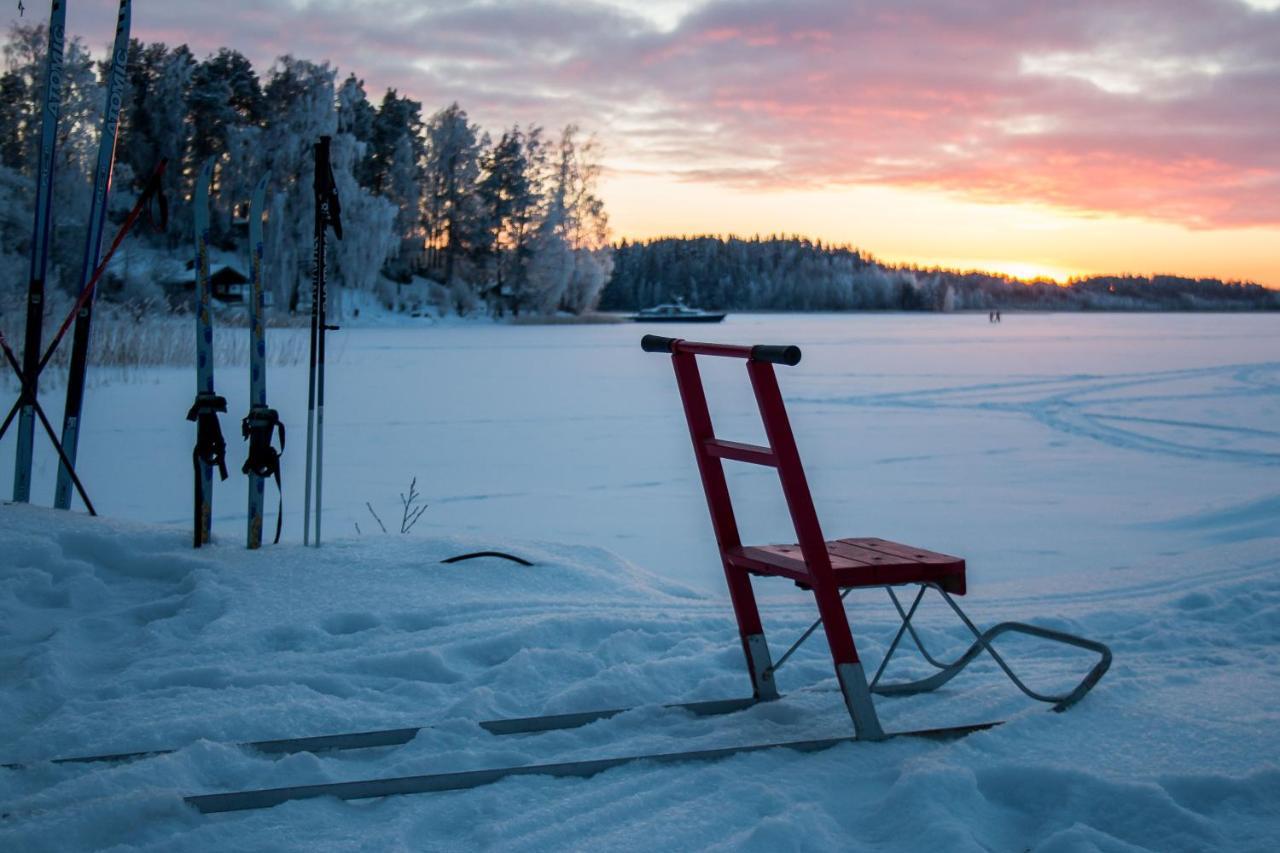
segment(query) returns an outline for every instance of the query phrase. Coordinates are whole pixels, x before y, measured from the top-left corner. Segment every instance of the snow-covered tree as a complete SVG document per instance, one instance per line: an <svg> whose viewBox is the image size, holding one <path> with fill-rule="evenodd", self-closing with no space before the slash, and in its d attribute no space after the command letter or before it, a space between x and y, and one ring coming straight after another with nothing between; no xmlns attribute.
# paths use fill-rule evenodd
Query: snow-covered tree
<svg viewBox="0 0 1280 853"><path fill-rule="evenodd" d="M566 235L566 217L562 202L553 195L549 208L533 235L531 258L528 265L527 296L530 306L536 311L542 313L553 313L560 305L574 272L574 253Z"/></svg>
<svg viewBox="0 0 1280 853"><path fill-rule="evenodd" d="M495 146L456 102L423 121L422 105L389 89L375 108L357 75L340 78L331 66L284 55L261 78L245 56L228 47L198 59L188 47L131 41L108 224L117 223L161 158L170 161L164 182L171 222L165 237L144 236L152 248L167 247L172 257L135 269L168 270L139 290L140 277L130 274L126 289L103 289L107 297L128 298L182 273L191 253L193 182L204 159L217 157L211 199L211 225L215 243L226 250L244 246L248 195L260 176L271 173L266 277L280 307L295 308L308 299L312 252L312 147L319 135L333 135L334 171L343 203L346 241L331 244L335 285L375 290L398 302L384 276L406 284L421 272L447 285L435 289L460 310L473 310L485 301L493 311L578 310L593 303L608 269L603 242L589 235L603 232L603 219L593 205L594 161L570 134L550 145L537 127L509 129ZM98 152L107 65L93 62L81 42L70 40L64 58L62 120L59 133L51 282L70 290L78 282L93 169ZM6 268L28 250L39 117L47 37L45 26L11 26L0 71L0 195L14 199L13 215L0 222L0 264ZM121 258L133 257L133 240Z"/></svg>
<svg viewBox="0 0 1280 853"><path fill-rule="evenodd" d="M393 89L387 91L371 122L368 148L362 166L362 183L375 193L391 202L397 208L393 226L397 241L393 264L389 266L388 273L400 281L408 281L414 268L419 265L425 236L422 228L423 162L427 154L420 103L400 96Z"/></svg>
<svg viewBox="0 0 1280 853"><path fill-rule="evenodd" d="M608 246L608 222L602 201L596 194L600 168L597 158L597 146L593 138L580 143L578 127L571 125L564 129L559 142L549 211L563 219L557 231L565 242L572 255L572 270L559 299L559 307L573 313L580 313L595 308L612 269L611 251Z"/></svg>
<svg viewBox="0 0 1280 853"><path fill-rule="evenodd" d="M194 173L209 156L219 158L219 167L215 174L216 190L210 221L213 241L217 244L232 245L237 235L233 222L237 209L241 207L257 181L260 156L255 149L259 141L258 129L265 111L264 97L257 77L249 61L240 53L224 48L195 66L187 96L188 121L191 132L187 169Z"/></svg>
<svg viewBox="0 0 1280 853"><path fill-rule="evenodd" d="M318 64L285 56L278 60L269 73L264 91L268 103L273 105L263 135L262 149L274 188L272 211L264 237L272 247L267 259L265 275L274 288L277 304L293 310L307 297L312 255L314 208L314 193L312 187L314 172L313 144L322 135L332 135L336 130L335 71L327 64Z"/></svg>
<svg viewBox="0 0 1280 853"><path fill-rule="evenodd" d="M518 316L528 298L529 268L536 225L543 205L543 191L546 180L546 149L540 128L535 126L524 132L516 125L505 133L482 157L483 174L477 189L481 210L481 239L476 248L478 264L486 276L492 279L489 289L494 311L500 314L508 308Z"/></svg>
<svg viewBox="0 0 1280 853"><path fill-rule="evenodd" d="M465 112L456 102L434 114L427 123L424 174L425 221L429 247L440 260L441 276L445 284L452 284L474 235L482 230L479 225L479 206L475 195L476 183L479 175L482 144L479 128L469 120Z"/></svg>
<svg viewBox="0 0 1280 853"><path fill-rule="evenodd" d="M364 145L351 134L339 133L334 137L331 147L331 163L341 203L344 237L329 243L329 256L333 265L333 280L344 288L366 291L376 291L380 273L387 259L398 247L398 237L395 227L397 208L388 198L374 195L357 183L355 167L364 155Z"/></svg>

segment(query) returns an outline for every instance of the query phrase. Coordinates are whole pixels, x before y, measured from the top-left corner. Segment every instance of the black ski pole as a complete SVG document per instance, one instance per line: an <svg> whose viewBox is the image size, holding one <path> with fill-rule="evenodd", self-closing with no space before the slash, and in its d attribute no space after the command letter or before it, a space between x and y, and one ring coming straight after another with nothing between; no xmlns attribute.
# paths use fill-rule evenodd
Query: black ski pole
<svg viewBox="0 0 1280 853"><path fill-rule="evenodd" d="M313 282L311 375L309 385L306 490L307 503L304 512L304 544L309 544L312 472L314 466L315 498L315 513L314 544L319 547L321 531L325 354L325 331L336 328L327 325L326 246L326 227L333 227L336 239L342 239L340 206L330 160L330 137L322 136L314 149L315 168L313 187L315 193L314 274Z"/></svg>

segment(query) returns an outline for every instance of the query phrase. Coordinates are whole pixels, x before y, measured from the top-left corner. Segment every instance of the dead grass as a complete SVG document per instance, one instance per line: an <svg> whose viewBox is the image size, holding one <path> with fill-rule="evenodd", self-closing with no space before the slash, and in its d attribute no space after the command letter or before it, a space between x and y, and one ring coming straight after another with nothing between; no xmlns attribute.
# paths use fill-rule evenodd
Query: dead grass
<svg viewBox="0 0 1280 853"><path fill-rule="evenodd" d="M578 315L529 315L510 318L506 321L512 325L530 326L535 325L579 325L612 324L629 322L629 317L625 315L595 312Z"/></svg>
<svg viewBox="0 0 1280 853"><path fill-rule="evenodd" d="M119 306L104 303L95 307L90 347L90 363L93 367L112 368L117 375L127 376L133 370L160 367L185 367L194 365L196 358L196 330L192 315L173 315L167 308L143 305ZM216 366L248 366L250 339L241 310L231 316L215 316L214 358ZM292 328L275 330L267 335L267 359L270 366L287 366L299 364L307 357L307 335ZM59 383L69 367L73 332L69 329L41 379L42 385ZM23 346L22 314L9 303L0 317L8 342L20 359ZM46 314L44 340L46 345L69 308L69 304L51 308ZM7 368L0 372L6 387L17 385L16 377Z"/></svg>

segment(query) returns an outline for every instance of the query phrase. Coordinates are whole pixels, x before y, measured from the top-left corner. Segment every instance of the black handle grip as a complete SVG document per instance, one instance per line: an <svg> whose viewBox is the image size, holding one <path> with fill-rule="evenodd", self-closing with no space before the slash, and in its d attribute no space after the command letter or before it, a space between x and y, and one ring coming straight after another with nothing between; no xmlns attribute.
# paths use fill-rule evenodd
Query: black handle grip
<svg viewBox="0 0 1280 853"><path fill-rule="evenodd" d="M647 334L642 337L641 343L642 349L647 352L656 353L671 353L673 345L675 344L677 339L650 334Z"/></svg>
<svg viewBox="0 0 1280 853"><path fill-rule="evenodd" d="M801 360L801 351L799 347L794 345L758 345L752 347L751 356L752 361L765 362L789 366L796 366Z"/></svg>

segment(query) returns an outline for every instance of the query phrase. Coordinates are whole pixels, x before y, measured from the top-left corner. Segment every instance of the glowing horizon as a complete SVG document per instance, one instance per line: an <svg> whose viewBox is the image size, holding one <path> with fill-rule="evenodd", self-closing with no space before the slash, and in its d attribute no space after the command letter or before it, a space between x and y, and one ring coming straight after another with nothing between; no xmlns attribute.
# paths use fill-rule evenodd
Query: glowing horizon
<svg viewBox="0 0 1280 853"><path fill-rule="evenodd" d="M739 236L784 234L853 247L885 263L992 272L1026 280L1042 277L1062 283L1071 278L1105 274L1172 274L1252 282L1280 288L1280 235L1272 228L1200 230L1126 217L1072 213L1034 205L997 205L956 200L943 194L878 187L798 191L743 191L623 173L607 174L602 186L618 240L689 236ZM995 232L1000 251L983 254L984 236ZM1133 243L1165 247L1161 250L1129 251ZM653 198L661 198L669 207L658 206ZM770 227L756 227L760 221L775 223Z"/></svg>

